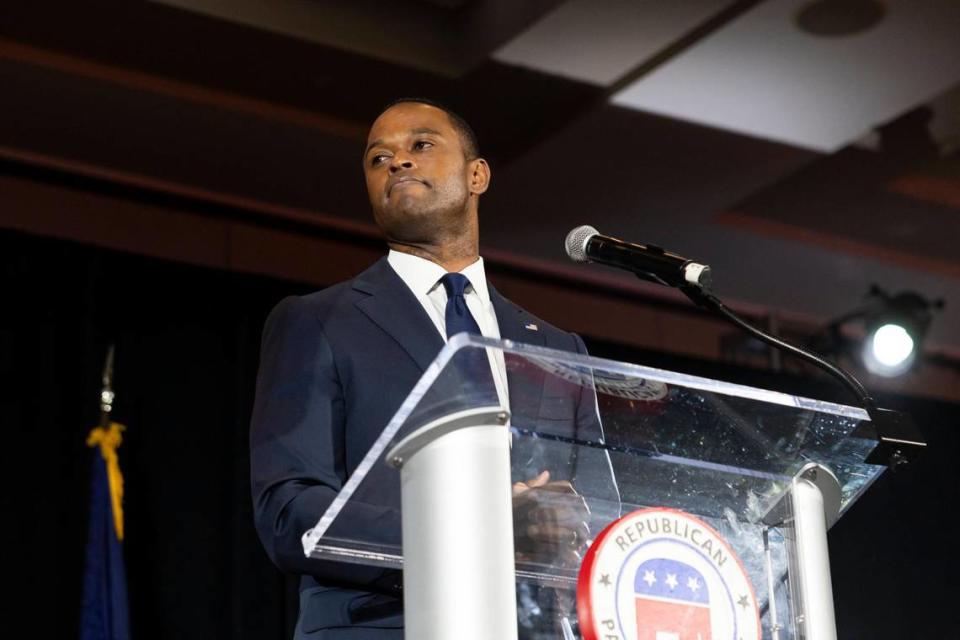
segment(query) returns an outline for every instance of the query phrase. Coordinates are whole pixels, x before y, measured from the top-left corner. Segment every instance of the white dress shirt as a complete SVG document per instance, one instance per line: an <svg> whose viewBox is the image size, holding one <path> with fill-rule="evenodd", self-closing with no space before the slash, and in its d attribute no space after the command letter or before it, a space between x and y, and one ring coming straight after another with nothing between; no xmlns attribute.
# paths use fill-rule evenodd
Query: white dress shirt
<svg viewBox="0 0 960 640"><path fill-rule="evenodd" d="M388 256L388 262L421 304L445 342L447 341L445 322L447 294L440 280L447 272L443 267L429 260L390 249ZM482 257L459 272L471 282L463 293L467 306L477 323L483 336L500 339L500 333L495 311L489 295ZM509 404L504 358L502 351L487 349L501 406L508 408Z"/></svg>

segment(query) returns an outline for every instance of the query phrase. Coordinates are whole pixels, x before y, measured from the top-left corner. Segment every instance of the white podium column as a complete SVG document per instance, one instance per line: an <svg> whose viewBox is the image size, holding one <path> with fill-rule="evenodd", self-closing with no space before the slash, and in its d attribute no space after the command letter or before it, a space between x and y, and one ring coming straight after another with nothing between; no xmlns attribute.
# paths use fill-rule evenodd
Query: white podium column
<svg viewBox="0 0 960 640"><path fill-rule="evenodd" d="M516 640L517 626L509 439L506 423L510 414L497 406L452 413L417 430L388 452L387 462L400 470L403 540L405 637L409 640Z"/></svg>
<svg viewBox="0 0 960 640"><path fill-rule="evenodd" d="M829 471L821 467L814 467L806 470L794 478L792 483L793 527L795 538L795 578L799 586L795 606L799 604L798 628L801 637L810 640L837 640L836 627L827 539L827 531L836 515L828 521L831 509L835 514L839 503L839 484ZM827 505L827 496L820 485L829 484L831 479L837 490L828 487L827 492L836 494L836 505ZM829 477L825 483L823 476Z"/></svg>
<svg viewBox="0 0 960 640"><path fill-rule="evenodd" d="M792 609L798 638L805 640L837 640L827 537L827 530L837 521L841 499L840 483L830 470L815 463L808 463L793 478L788 491L768 509L763 518L765 524L780 528L790 543L789 565Z"/></svg>

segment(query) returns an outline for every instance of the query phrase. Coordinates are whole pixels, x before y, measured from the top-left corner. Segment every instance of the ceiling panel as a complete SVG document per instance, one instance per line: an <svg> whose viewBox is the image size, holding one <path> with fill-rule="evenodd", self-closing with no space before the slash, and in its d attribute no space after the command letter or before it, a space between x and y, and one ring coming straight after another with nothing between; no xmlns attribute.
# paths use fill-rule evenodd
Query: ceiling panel
<svg viewBox="0 0 960 640"><path fill-rule="evenodd" d="M426 0L401 2L378 0L327 0L306 2L301 0L151 0L151 2L181 9L299 39L446 76L460 77L488 59L491 52L553 8L559 0L471 0Z"/></svg>
<svg viewBox="0 0 960 640"><path fill-rule="evenodd" d="M818 37L798 29L794 18L809 0L773 0L762 3L613 97L615 104L829 153L860 137L865 131L945 91L960 80L960 3L955 0L893 0L886 2L887 16L870 30L845 37Z"/></svg>
<svg viewBox="0 0 960 640"><path fill-rule="evenodd" d="M497 51L493 57L500 62L522 66L602 86L609 85L678 39L684 34L731 4L731 0L692 0L681 2L670 0L572 0L561 5Z"/></svg>

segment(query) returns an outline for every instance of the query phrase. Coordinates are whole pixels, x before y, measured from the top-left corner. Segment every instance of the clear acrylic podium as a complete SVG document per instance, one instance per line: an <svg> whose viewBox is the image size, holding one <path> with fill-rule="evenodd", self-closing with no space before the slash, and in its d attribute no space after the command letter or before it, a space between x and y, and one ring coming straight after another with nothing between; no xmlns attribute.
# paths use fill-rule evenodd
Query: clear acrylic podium
<svg viewBox="0 0 960 640"><path fill-rule="evenodd" d="M406 637L412 639L579 638L576 590L580 560L599 531L623 515L648 507L676 508L709 524L738 555L753 589L760 625L753 638L830 640L836 637L825 532L885 469L863 462L876 443L856 428L869 417L862 409L571 353L463 334L452 339L430 366L332 504L303 538L305 554L319 558L403 570ZM572 504L584 521L579 530L523 516L529 496L565 515ZM512 484L537 478L544 470L567 490L538 490L514 497ZM499 393L491 371L506 372ZM569 535L569 539L550 539L550 533Z"/></svg>

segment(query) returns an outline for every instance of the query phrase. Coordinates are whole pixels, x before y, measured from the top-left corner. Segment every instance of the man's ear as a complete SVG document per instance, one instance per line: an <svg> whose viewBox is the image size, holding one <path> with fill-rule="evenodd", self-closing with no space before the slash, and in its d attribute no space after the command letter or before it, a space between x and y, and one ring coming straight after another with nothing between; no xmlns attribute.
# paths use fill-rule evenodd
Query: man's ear
<svg viewBox="0 0 960 640"><path fill-rule="evenodd" d="M478 158L471 161L469 165L470 175L470 193L477 195L483 194L488 189L491 178L490 168L486 160L482 158Z"/></svg>

